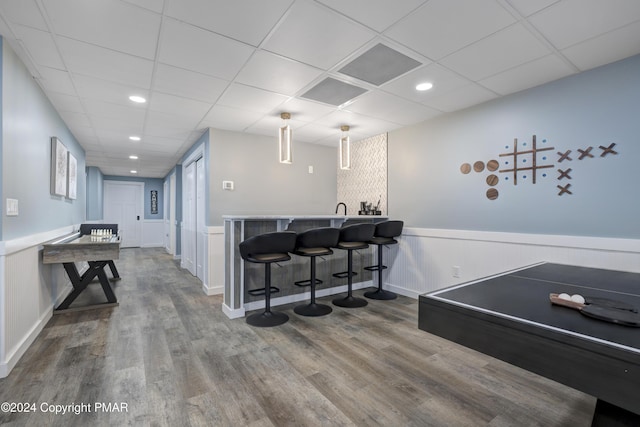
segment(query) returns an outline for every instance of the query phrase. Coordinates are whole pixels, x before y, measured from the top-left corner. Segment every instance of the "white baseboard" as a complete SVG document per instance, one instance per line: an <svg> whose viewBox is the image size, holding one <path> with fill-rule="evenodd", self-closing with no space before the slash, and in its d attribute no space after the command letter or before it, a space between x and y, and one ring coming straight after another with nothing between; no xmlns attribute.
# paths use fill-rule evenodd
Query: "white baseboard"
<svg viewBox="0 0 640 427"><path fill-rule="evenodd" d="M210 296L222 294L224 293L224 288L225 287L221 286L210 287L203 283L203 291L206 295Z"/></svg>

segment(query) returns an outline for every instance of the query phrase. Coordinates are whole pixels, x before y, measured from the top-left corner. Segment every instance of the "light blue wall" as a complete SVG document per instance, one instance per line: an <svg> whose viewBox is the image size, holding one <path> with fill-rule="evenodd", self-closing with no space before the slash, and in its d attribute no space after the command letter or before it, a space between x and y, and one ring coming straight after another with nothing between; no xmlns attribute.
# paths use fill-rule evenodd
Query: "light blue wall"
<svg viewBox="0 0 640 427"><path fill-rule="evenodd" d="M87 197L86 219L89 221L99 221L103 220L103 186L104 176L98 167L92 166L86 168L87 184L87 192L86 199Z"/></svg>
<svg viewBox="0 0 640 427"><path fill-rule="evenodd" d="M209 225L218 226L223 225L223 215L253 215L286 214L306 215L317 214L334 214L337 202L337 148L322 145L296 142L294 130L293 164L280 164L277 155L277 137L262 136L214 129L210 129L211 134L210 209ZM222 183L226 179L234 182L234 191L223 190ZM308 174L308 166L313 166L314 173Z"/></svg>
<svg viewBox="0 0 640 427"><path fill-rule="evenodd" d="M85 192L85 153L26 68L3 39L2 46L2 198L3 206L7 197L19 200L19 216L7 217L3 208L2 239L8 240L48 231L84 222L86 212ZM51 145L50 140L52 136L58 137L77 160L77 199L73 200L50 194Z"/></svg>
<svg viewBox="0 0 640 427"><path fill-rule="evenodd" d="M116 181L139 182L144 183L144 219L149 220L154 220L163 219L163 199L164 201L163 179L157 178L143 178L105 175L104 180ZM158 210L157 214L151 214L151 191L154 190L158 192Z"/></svg>
<svg viewBox="0 0 640 427"><path fill-rule="evenodd" d="M406 226L416 227L630 238L640 238L640 199L638 187L640 180L640 55L631 58L464 110L389 133L389 212L392 217L406 220ZM515 137L521 150L531 148L532 135L537 135L538 147L555 147L547 152L538 154L538 166L549 164L554 167L537 172L537 183L533 185L531 170L518 174L518 183L514 186L512 174L495 172L499 179L497 199L492 201L486 197L488 171L465 175L460 172L461 164L498 159L502 170L511 168L499 154L512 150ZM602 157L601 145L606 147L613 143L619 154ZM559 196L558 185L569 184L573 194ZM578 160L580 152L592 146L593 158ZM571 151L572 161L561 161L557 152ZM572 179L559 179L558 169L569 169ZM527 164L519 162L519 167L532 164L530 156Z"/></svg>

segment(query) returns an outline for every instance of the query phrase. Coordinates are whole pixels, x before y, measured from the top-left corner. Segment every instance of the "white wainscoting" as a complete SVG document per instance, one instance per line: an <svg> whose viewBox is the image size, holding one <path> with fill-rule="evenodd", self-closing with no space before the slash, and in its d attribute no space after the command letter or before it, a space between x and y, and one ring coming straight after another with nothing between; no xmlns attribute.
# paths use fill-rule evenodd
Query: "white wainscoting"
<svg viewBox="0 0 640 427"><path fill-rule="evenodd" d="M549 262L640 273L640 240L573 236L541 235L456 230L405 228L398 244L385 248L384 260L389 269L385 271L383 288L415 298L424 293L524 266L544 261ZM453 277L453 266L459 267L459 277Z"/></svg>
<svg viewBox="0 0 640 427"><path fill-rule="evenodd" d="M155 247L165 247L164 236L165 233L164 228L164 220L143 220L142 229L142 246L140 246L144 248Z"/></svg>
<svg viewBox="0 0 640 427"><path fill-rule="evenodd" d="M208 260L207 271L207 283L203 283L203 290L206 295L211 295L222 294L224 291L225 258L224 251L224 226L211 226L206 228L206 236Z"/></svg>
<svg viewBox="0 0 640 427"><path fill-rule="evenodd" d="M71 285L61 264L43 265L41 261L41 244L69 234L78 227L69 226L64 228L9 241L0 242L0 379L7 376L52 316L53 309L71 290Z"/></svg>

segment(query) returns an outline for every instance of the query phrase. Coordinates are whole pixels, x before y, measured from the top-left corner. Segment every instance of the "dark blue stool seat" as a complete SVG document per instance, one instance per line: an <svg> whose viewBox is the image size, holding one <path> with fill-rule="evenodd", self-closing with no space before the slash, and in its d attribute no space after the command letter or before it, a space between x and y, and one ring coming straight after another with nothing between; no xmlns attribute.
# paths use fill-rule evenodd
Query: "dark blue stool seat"
<svg viewBox="0 0 640 427"><path fill-rule="evenodd" d="M378 261L377 265L365 267L366 271L378 271L378 290L365 292L364 296L371 299L382 300L391 300L398 297L395 293L382 289L382 271L388 267L383 264L383 246L399 243L394 239L401 235L403 227L403 221L386 221L377 224L375 229L374 236L368 243L377 246L377 257Z"/></svg>
<svg viewBox="0 0 640 427"><path fill-rule="evenodd" d="M344 227L340 229L340 234L338 243L333 248L347 250L347 271L333 274L334 277L348 279L348 287L347 296L343 298L337 298L332 301L333 305L349 308L363 307L368 304L366 300L354 297L352 293L352 288L353 278L357 273L353 272L353 251L368 248L368 243L373 237L375 225L365 223L363 224L356 224Z"/></svg>
<svg viewBox="0 0 640 427"><path fill-rule="evenodd" d="M295 249L296 239L296 233L288 231L280 232L267 233L251 237L245 240L239 244L240 255L245 262L260 263L265 264L265 284L264 289L259 289L247 290L250 295L265 295L265 311L262 313L256 313L251 315L246 318L246 322L252 326L267 327L280 325L288 321L288 316L284 313L271 311L270 302L271 293L278 293L280 289L271 285L271 264L275 262L284 262L291 259L289 253Z"/></svg>
<svg viewBox="0 0 640 427"><path fill-rule="evenodd" d="M316 303L315 289L317 284L321 284L323 282L316 278L316 257L321 256L327 256L333 254L331 247L337 244L340 233L339 229L326 227L313 229L298 234L296 248L293 253L297 255L310 258L310 279L294 282L299 286L310 286L310 290L311 296L309 304L301 305L295 307L294 312L300 315L307 316L322 316L331 313L332 309L330 306Z"/></svg>

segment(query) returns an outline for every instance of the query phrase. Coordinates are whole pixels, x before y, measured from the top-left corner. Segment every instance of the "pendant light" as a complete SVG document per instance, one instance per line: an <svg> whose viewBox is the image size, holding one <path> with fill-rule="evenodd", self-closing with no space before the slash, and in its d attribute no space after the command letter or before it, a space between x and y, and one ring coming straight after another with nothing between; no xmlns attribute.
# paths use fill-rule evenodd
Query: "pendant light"
<svg viewBox="0 0 640 427"><path fill-rule="evenodd" d="M350 128L348 125L344 125L339 129L343 132L339 142L339 159L340 169L347 170L351 170L350 149L350 140L348 134Z"/></svg>
<svg viewBox="0 0 640 427"><path fill-rule="evenodd" d="M292 131L290 126L288 122L291 116L290 113L284 112L280 114L283 121L283 126L279 130L279 159L280 163L291 164L292 162Z"/></svg>

